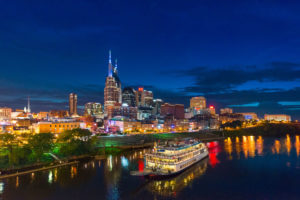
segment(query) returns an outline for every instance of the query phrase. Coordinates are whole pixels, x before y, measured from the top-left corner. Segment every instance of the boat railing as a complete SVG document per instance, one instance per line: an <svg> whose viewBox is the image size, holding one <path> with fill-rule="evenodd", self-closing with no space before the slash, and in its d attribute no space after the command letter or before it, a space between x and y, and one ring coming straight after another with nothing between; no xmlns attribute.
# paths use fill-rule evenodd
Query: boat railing
<svg viewBox="0 0 300 200"><path fill-rule="evenodd" d="M148 162L151 162L156 164L165 165L176 165L180 163L184 162L191 159L192 158L194 157L189 157L186 159L175 162L166 162L154 160L149 159L151 160L148 160Z"/></svg>
<svg viewBox="0 0 300 200"><path fill-rule="evenodd" d="M174 159L174 157L178 158L179 157L183 157L190 153L198 151L204 148L195 148L197 149L190 150L181 154L174 154L169 156L167 155L163 155L160 153L148 153L144 155L147 156L152 156L161 158L170 159Z"/></svg>
<svg viewBox="0 0 300 200"><path fill-rule="evenodd" d="M200 143L193 143L195 144L191 144L184 146L185 145L179 146L159 146L156 148L160 149L175 150L173 151L177 150L181 150L191 147L195 146L199 144L202 144Z"/></svg>
<svg viewBox="0 0 300 200"><path fill-rule="evenodd" d="M152 157L158 158L161 159L168 159L175 160L179 158L177 156L176 158L170 157L163 157L155 156L154 156L147 157L148 160L152 162L156 162L171 163L179 163L184 161L188 159L179 160L176 162L171 162L173 161L169 162L165 161L166 162L162 161L158 161L153 159ZM200 154L200 150L199 153L195 154L197 155ZM194 153L198 151L193 151L195 152L191 152ZM194 156L193 154L192 158Z"/></svg>

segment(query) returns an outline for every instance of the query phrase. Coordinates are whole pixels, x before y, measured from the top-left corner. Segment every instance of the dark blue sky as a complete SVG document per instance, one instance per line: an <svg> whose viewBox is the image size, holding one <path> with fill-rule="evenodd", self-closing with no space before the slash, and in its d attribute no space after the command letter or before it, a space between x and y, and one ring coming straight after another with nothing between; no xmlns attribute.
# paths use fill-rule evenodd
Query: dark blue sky
<svg viewBox="0 0 300 200"><path fill-rule="evenodd" d="M289 113L296 119L300 119L300 2L284 0L261 1L249 0L224 1L202 0L190 1L146 0L128 1L106 0L101 1L91 0L79 1L73 0L29 1L13 0L2 0L0 4L0 106L9 106L15 108L25 107L27 96L31 96L33 111L67 108L68 92L78 92L80 106L89 101L103 102L103 90L105 78L107 74L108 50L112 50L113 57L118 59L120 76L123 86L135 86L142 85L154 91L154 96L173 103L184 103L188 106L188 99L193 95L205 95L209 103L218 107L231 106L237 111L254 111L261 115L265 113Z"/></svg>

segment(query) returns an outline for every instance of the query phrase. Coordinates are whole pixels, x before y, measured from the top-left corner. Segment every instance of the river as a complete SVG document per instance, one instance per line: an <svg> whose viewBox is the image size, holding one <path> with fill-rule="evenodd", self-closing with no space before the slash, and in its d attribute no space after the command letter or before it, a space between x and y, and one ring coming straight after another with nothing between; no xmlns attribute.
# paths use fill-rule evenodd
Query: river
<svg viewBox="0 0 300 200"><path fill-rule="evenodd" d="M97 160L53 169L17 177L0 180L0 200L15 199L33 200L38 199L48 200L85 199L158 199L300 199L299 185L300 175L300 136L292 137L288 136L280 138L268 138L249 136L228 138L224 140L207 143L209 147L209 157L193 166L179 175L168 180L150 181L142 177L134 177L130 175L130 170L143 170L144 164L143 155L148 149L131 152L117 156L110 156L105 160Z"/></svg>

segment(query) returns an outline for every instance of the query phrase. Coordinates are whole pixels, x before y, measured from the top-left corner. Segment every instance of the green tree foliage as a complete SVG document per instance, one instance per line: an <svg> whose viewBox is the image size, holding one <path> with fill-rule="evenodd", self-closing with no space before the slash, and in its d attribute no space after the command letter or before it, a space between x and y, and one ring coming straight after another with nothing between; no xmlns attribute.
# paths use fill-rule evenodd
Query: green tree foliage
<svg viewBox="0 0 300 200"><path fill-rule="evenodd" d="M50 152L53 147L54 143L54 135L51 133L41 133L33 135L29 138L28 143L29 147L30 147L36 156L38 161L42 158L43 154L46 153Z"/></svg>
<svg viewBox="0 0 300 200"><path fill-rule="evenodd" d="M300 133L300 125L296 123L272 123L264 122L259 125L255 127L246 128L237 130L228 130L218 131L214 132L215 134L223 136L233 136L250 135L254 135L278 137L284 136L287 134L293 135L298 134Z"/></svg>
<svg viewBox="0 0 300 200"><path fill-rule="evenodd" d="M92 134L89 130L83 129L75 129L71 130L67 130L60 134L58 141L62 143L60 150L60 153L65 156L74 155L81 155L91 153L93 149L93 144L94 140L91 138Z"/></svg>
<svg viewBox="0 0 300 200"><path fill-rule="evenodd" d="M0 138L1 146L2 147L6 148L8 151L8 153L9 165L13 165L14 163L13 149L15 145L17 145L16 139L15 135L7 133L3 133L5 134L0 134Z"/></svg>

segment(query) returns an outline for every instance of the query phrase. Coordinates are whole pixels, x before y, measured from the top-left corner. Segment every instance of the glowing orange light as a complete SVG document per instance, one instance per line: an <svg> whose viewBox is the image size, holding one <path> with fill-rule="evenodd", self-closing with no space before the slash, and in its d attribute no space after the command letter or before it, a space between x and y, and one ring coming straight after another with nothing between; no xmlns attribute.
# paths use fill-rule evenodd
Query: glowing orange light
<svg viewBox="0 0 300 200"><path fill-rule="evenodd" d="M208 108L213 109L214 109L214 106L211 106Z"/></svg>
<svg viewBox="0 0 300 200"><path fill-rule="evenodd" d="M138 91L142 92L144 88L143 87L139 87L138 90Z"/></svg>

